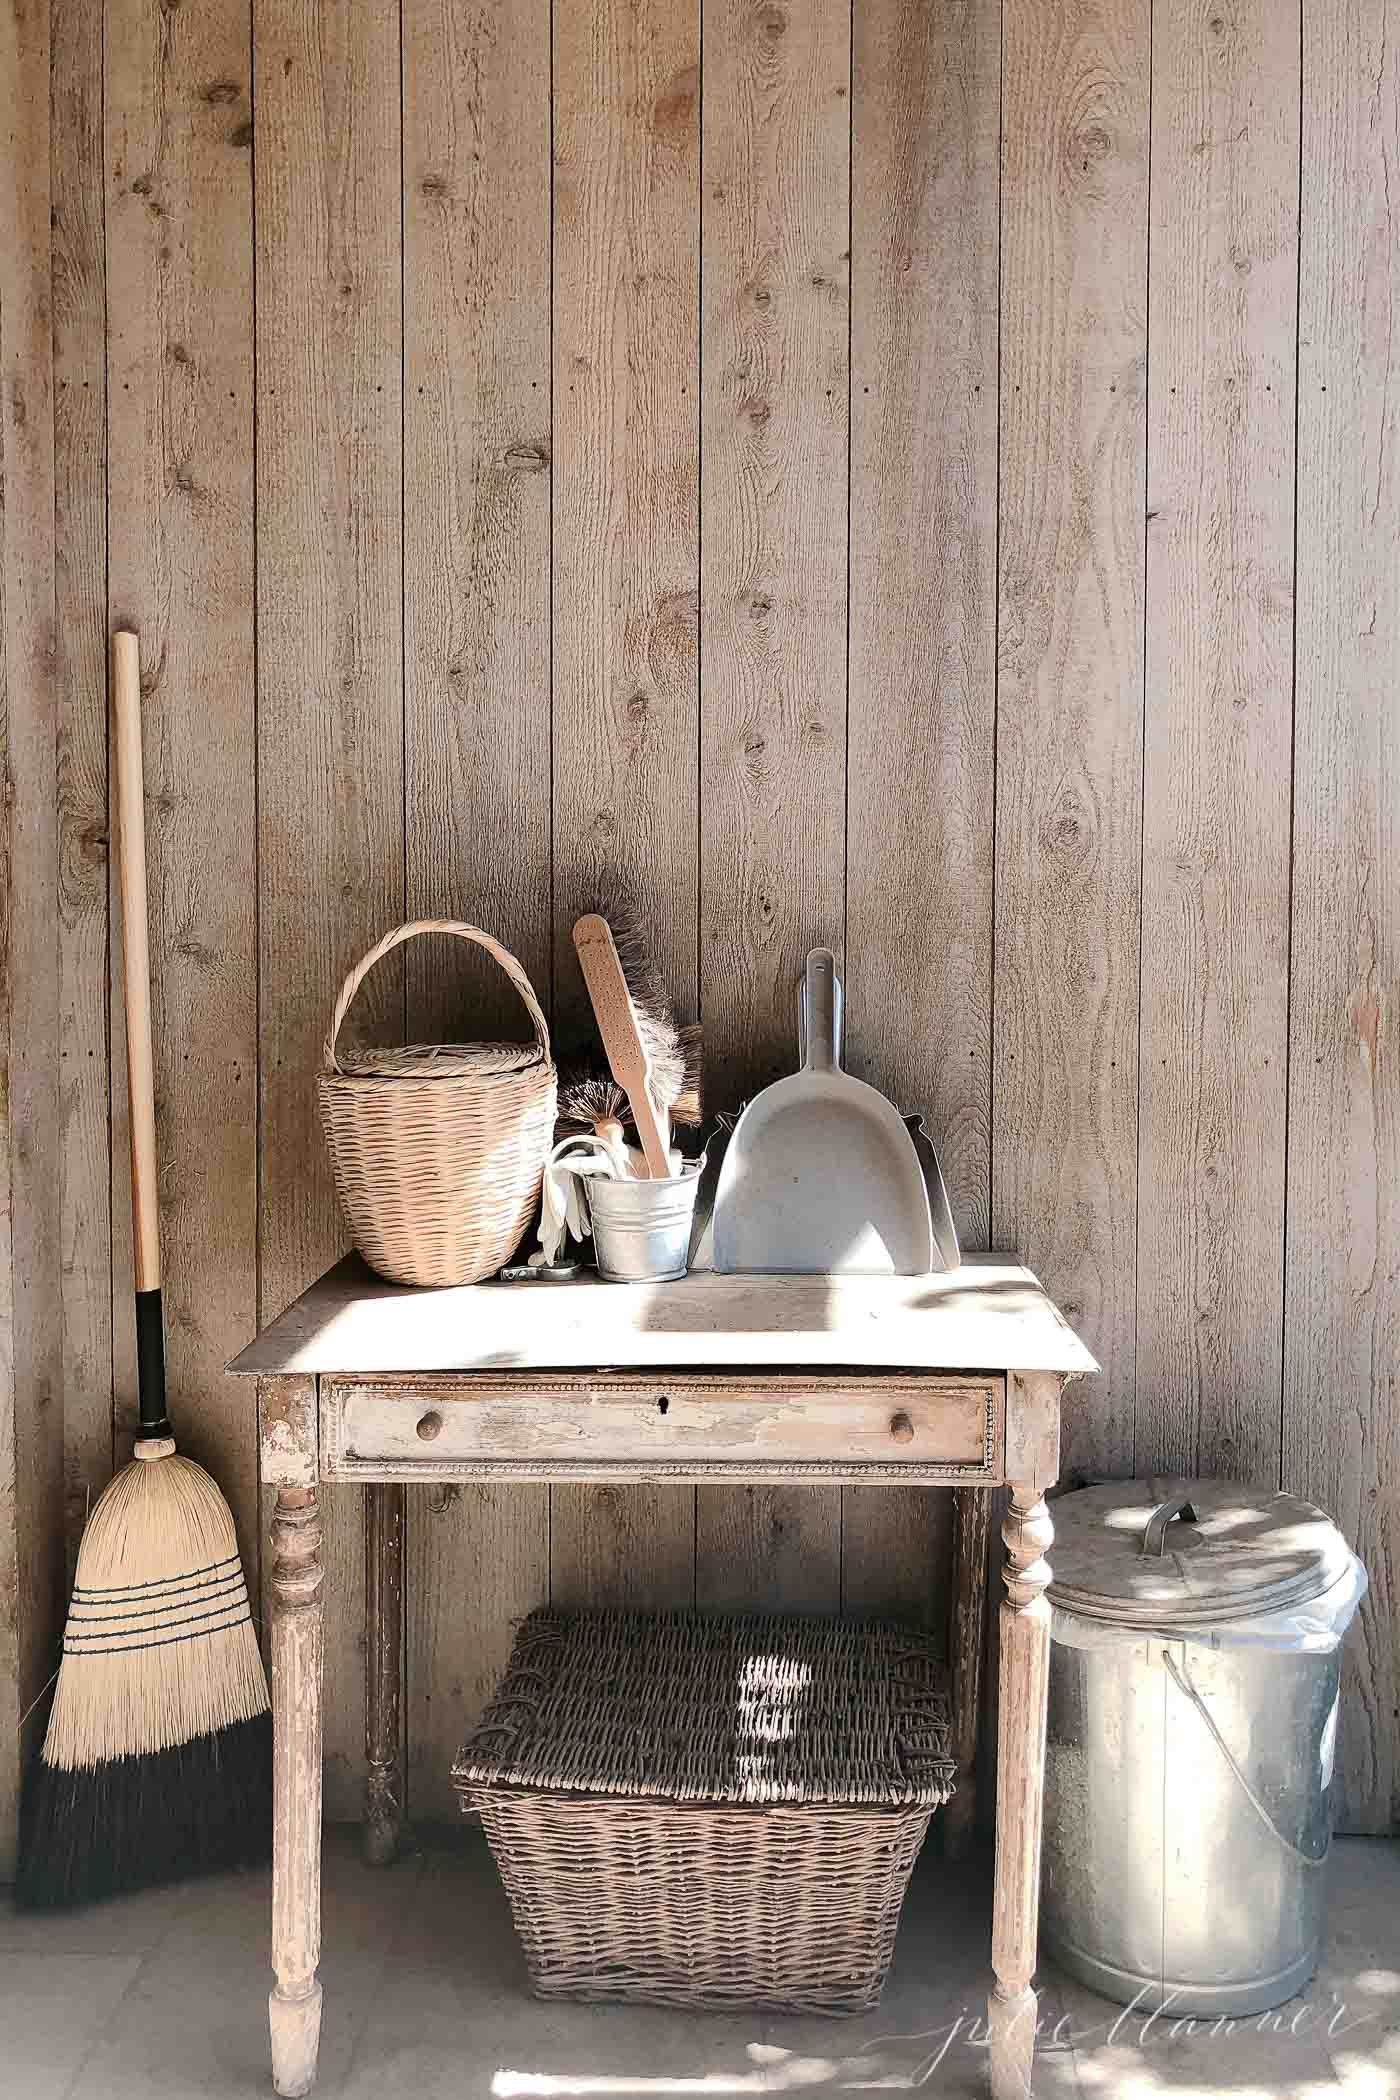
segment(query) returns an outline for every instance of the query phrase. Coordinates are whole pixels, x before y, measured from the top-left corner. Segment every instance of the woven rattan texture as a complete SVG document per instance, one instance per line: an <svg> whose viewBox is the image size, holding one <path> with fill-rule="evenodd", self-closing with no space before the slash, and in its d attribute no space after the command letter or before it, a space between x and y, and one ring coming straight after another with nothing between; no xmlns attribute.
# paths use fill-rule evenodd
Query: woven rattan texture
<svg viewBox="0 0 1400 2100"><path fill-rule="evenodd" d="M541 1996L853 2014L877 2003L893 1949L903 1895L933 1810L953 1789L946 1706L932 1649L920 1633L893 1625L808 1619L561 1613L544 1608L525 1620L497 1694L453 1767L466 1806L478 1808L509 1899L536 1990Z"/></svg>
<svg viewBox="0 0 1400 2100"><path fill-rule="evenodd" d="M484 933L457 922L414 922L387 935L349 974L337 1000L318 1084L318 1099L339 1200L356 1247L375 1270L395 1282L433 1286L469 1284L494 1274L517 1248L537 1204L556 1114L556 1079L543 1015L519 963ZM364 975L384 955L405 940L426 932L443 932L485 948L507 973L526 1006L537 1036L534 1045L413 1046L399 1051L361 1051L343 1060L336 1046L340 1025Z"/></svg>
<svg viewBox="0 0 1400 2100"><path fill-rule="evenodd" d="M475 1798L510 1903L535 1990L543 1997L616 2000L716 2009L741 2005L845 2016L877 2004L892 1955L906 1884L931 1819L929 1808L736 1807L483 1790Z"/></svg>
<svg viewBox="0 0 1400 2100"><path fill-rule="evenodd" d="M691 1614L562 1613L545 1607L524 1620L497 1693L459 1755L453 1774L459 1782L734 1803L825 1802L936 1807L953 1790L948 1713L936 1656L920 1631L884 1623L785 1617L720 1618Z"/></svg>

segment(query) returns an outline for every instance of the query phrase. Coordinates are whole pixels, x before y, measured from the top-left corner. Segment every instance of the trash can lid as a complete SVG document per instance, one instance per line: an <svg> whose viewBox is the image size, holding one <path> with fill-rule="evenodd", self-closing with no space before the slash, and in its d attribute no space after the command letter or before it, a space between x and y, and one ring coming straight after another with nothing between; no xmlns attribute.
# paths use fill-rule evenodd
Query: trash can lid
<svg viewBox="0 0 1400 2100"><path fill-rule="evenodd" d="M1218 1623L1296 1606L1321 1595L1347 1572L1351 1555L1342 1534L1322 1510L1296 1496L1225 1481L1156 1476L1145 1479L1101 1484L1058 1497L1051 1506L1056 1538L1050 1552L1053 1576L1047 1595L1054 1606L1080 1617L1150 1629Z"/></svg>

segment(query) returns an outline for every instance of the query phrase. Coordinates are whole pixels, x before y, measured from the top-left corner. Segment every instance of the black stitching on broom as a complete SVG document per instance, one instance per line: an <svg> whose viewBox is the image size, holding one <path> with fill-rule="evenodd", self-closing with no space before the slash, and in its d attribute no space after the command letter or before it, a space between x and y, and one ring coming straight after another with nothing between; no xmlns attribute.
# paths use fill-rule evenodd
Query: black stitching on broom
<svg viewBox="0 0 1400 2100"><path fill-rule="evenodd" d="M148 1583L97 1589L87 1589L75 1586L72 1595L74 1599L132 1595L155 1589L191 1581L200 1576L213 1573L240 1561L240 1556L236 1553L211 1564L171 1577L154 1579Z"/></svg>
<svg viewBox="0 0 1400 2100"><path fill-rule="evenodd" d="M127 1639L118 1641L109 1646L99 1647L88 1645L88 1641L99 1636L84 1637L78 1647L70 1648L69 1637L65 1637L63 1653L83 1657L105 1654L129 1654L207 1637L214 1631L228 1630L248 1622L251 1618L250 1608L245 1604L241 1614L216 1627L205 1627L201 1632L173 1635L166 1639L137 1643ZM218 1612L198 1616L207 1619L220 1617ZM197 1624L197 1619L174 1623Z"/></svg>
<svg viewBox="0 0 1400 2100"><path fill-rule="evenodd" d="M71 1654L76 1661L86 1661L89 1655L145 1655L147 1648L176 1648L188 1640L208 1640L211 1634L232 1634L234 1625L247 1625L253 1614L246 1611L240 1619L229 1619L225 1625L207 1625L195 1634L172 1634L168 1640L120 1640L108 1648L65 1648L65 1655Z"/></svg>
<svg viewBox="0 0 1400 2100"><path fill-rule="evenodd" d="M132 1624L148 1619L157 1624L159 1614L180 1611L190 1603L203 1602L223 1595L227 1604L246 1594L240 1571L238 1576L226 1578L220 1585L207 1585L192 1593L182 1592L165 1599L151 1601L144 1605L132 1600L119 1600L126 1608L112 1613L92 1603L84 1606L82 1612L70 1611L69 1624L108 1626L122 1624Z"/></svg>

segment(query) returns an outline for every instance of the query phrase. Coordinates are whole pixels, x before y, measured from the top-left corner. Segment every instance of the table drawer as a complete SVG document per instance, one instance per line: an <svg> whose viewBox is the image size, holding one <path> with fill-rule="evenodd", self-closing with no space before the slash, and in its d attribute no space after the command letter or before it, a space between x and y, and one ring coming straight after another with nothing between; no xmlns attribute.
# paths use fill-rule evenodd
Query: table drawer
<svg viewBox="0 0 1400 2100"><path fill-rule="evenodd" d="M1003 1380L995 1377L884 1374L878 1377L827 1375L704 1376L466 1376L404 1380L321 1380L321 1437L324 1474L331 1479L534 1478L815 1479L966 1483L1000 1478Z"/></svg>

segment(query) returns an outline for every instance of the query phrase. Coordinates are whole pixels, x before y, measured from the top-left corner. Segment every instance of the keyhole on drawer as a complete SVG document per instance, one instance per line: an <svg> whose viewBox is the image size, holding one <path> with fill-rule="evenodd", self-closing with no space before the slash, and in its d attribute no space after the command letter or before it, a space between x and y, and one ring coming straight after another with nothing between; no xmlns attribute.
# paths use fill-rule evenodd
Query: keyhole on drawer
<svg viewBox="0 0 1400 2100"><path fill-rule="evenodd" d="M658 1413L663 1416L667 1415L669 1408L669 1396L663 1395L658 1398L657 1405Z"/></svg>

